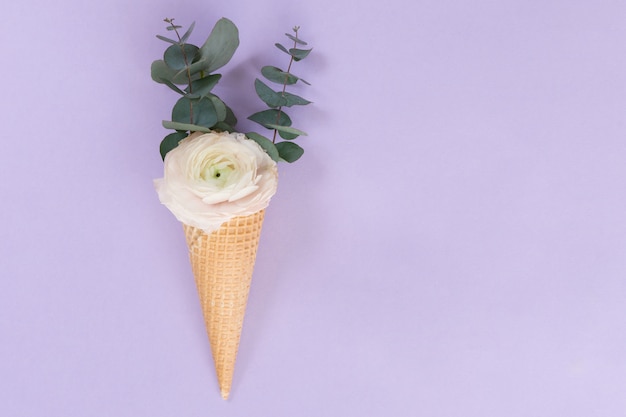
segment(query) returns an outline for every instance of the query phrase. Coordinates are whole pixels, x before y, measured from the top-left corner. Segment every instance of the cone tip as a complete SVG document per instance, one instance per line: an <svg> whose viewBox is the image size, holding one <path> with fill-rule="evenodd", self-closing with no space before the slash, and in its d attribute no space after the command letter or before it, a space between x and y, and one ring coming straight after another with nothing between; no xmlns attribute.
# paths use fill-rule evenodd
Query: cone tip
<svg viewBox="0 0 626 417"><path fill-rule="evenodd" d="M229 395L229 391L226 391L222 389L221 391L221 395L224 400L227 400Z"/></svg>

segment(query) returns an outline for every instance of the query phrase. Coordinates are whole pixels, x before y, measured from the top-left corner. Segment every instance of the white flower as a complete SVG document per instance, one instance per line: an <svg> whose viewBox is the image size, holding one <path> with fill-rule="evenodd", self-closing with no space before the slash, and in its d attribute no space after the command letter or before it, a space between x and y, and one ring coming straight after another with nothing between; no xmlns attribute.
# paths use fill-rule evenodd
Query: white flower
<svg viewBox="0 0 626 417"><path fill-rule="evenodd" d="M204 134L193 134L180 142L178 146L166 154L164 162L164 178L153 181L160 200L174 215L177 219L185 224L202 229L208 233L218 229L220 225L237 216L247 216L265 208L276 191L278 177L276 164L256 142L245 138L241 133L213 132Z"/></svg>

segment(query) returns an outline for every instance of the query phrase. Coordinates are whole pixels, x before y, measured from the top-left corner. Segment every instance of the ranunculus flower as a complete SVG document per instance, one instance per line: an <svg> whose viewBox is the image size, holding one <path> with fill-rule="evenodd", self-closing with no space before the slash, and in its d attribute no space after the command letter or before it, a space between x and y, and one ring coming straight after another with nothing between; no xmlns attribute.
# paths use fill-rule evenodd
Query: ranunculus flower
<svg viewBox="0 0 626 417"><path fill-rule="evenodd" d="M276 191L278 177L276 164L256 142L245 138L241 133L213 132L204 134L195 133L180 142L178 146L166 154L164 162L164 178L153 181L160 200L174 215L177 219L185 224L202 229L208 233L218 229L220 225L237 216L246 216L265 208Z"/></svg>

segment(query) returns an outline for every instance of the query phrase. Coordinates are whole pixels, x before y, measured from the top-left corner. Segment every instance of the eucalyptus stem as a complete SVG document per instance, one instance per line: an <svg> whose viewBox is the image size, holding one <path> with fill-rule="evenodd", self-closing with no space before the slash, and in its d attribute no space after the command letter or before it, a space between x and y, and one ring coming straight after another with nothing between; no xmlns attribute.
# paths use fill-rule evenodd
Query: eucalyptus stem
<svg viewBox="0 0 626 417"><path fill-rule="evenodd" d="M281 96L284 97L289 76L291 67L294 61L294 57L292 55L285 75L285 79L282 91ZM278 109L276 120L275 124L279 124L280 117L282 112L282 104ZM275 143L278 130L274 129L273 137L272 139L272 143ZM295 26L293 29L295 33L295 38L298 39L298 31L299 27ZM298 47L297 46L297 40L294 41L294 48Z"/></svg>
<svg viewBox="0 0 626 417"><path fill-rule="evenodd" d="M178 27L173 23L174 18L165 18L164 21L170 24L174 31L178 39L186 70L188 81L188 92L189 94L193 93L191 76L190 67L183 43L182 44L182 39L178 31ZM190 99L189 103L190 117L190 123L193 123L193 105Z"/></svg>

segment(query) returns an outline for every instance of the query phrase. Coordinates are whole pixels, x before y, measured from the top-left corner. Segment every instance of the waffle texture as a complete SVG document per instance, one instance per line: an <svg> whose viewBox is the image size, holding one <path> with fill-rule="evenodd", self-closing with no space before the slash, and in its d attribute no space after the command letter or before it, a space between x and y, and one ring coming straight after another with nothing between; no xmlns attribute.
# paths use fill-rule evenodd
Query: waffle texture
<svg viewBox="0 0 626 417"><path fill-rule="evenodd" d="M192 226L184 225L184 229L193 273L198 291L222 397L227 399L231 389L234 369L255 260L264 216L264 209L249 216L235 218L224 224L216 231L209 234Z"/></svg>

